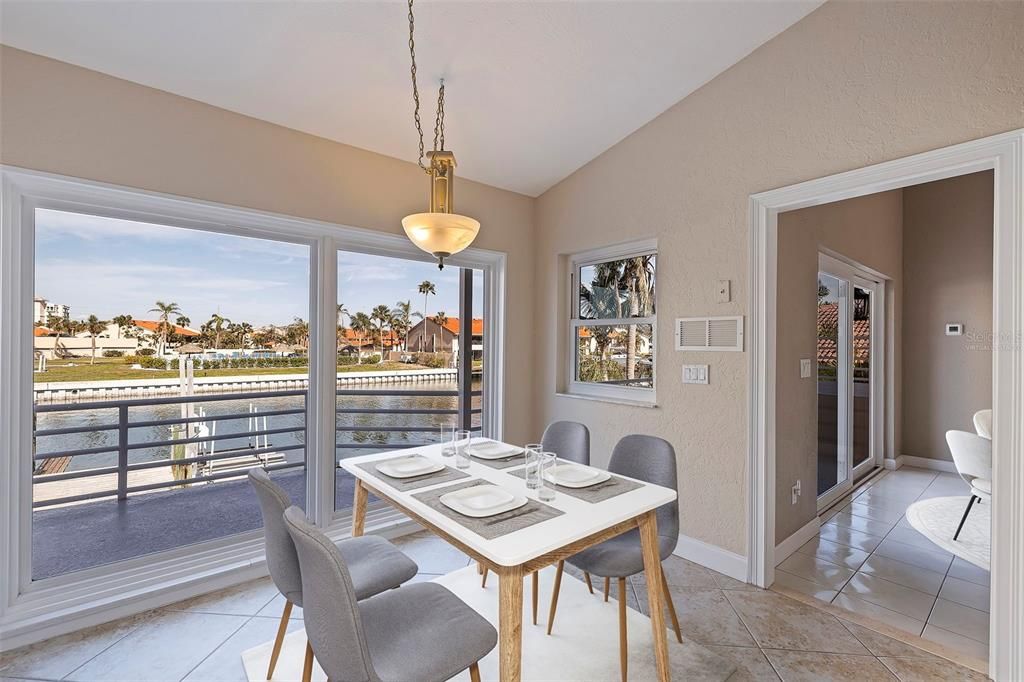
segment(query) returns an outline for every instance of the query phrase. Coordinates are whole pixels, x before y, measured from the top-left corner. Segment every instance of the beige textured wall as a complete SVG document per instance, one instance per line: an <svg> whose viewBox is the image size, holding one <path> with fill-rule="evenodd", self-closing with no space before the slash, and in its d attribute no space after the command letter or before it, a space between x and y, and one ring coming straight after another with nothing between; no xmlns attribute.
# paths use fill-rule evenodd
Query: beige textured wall
<svg viewBox="0 0 1024 682"><path fill-rule="evenodd" d="M779 218L776 362L776 543L780 542L812 520L817 515L817 378L799 378L800 358L809 358L816 367L818 252L825 249L886 276L888 317L899 320L903 263L903 190L886 192L780 214ZM897 342L886 350L886 361L899 368L897 324ZM802 494L792 506L790 489L798 478L802 483ZM894 396L887 396L886 407L898 411Z"/></svg>
<svg viewBox="0 0 1024 682"><path fill-rule="evenodd" d="M993 281L993 173L988 171L904 189L904 298L903 331L904 357L902 380L904 399L901 454L951 461L944 433L951 429L973 431L973 412L992 407L992 356L989 335L992 329ZM964 322L966 336L944 336L945 322Z"/></svg>
<svg viewBox="0 0 1024 682"><path fill-rule="evenodd" d="M424 209L428 186L424 174L416 165L337 143L227 111L206 104L7 47L0 47L0 161L6 164L216 202L400 234L402 216ZM459 209L481 220L483 227L475 246L508 252L507 344L507 367L520 368L533 366L534 337L527 325L514 323L531 317L533 281L533 198L463 180L459 184ZM505 436L522 443L536 438L532 425L533 373L515 370L506 374Z"/></svg>
<svg viewBox="0 0 1024 682"><path fill-rule="evenodd" d="M741 554L746 553L747 353L680 353L672 350L671 319L687 315L748 313L748 198L750 194L1024 126L1024 2L841 2L829 2L541 196L537 202L537 278L534 303L536 338L551 339L564 322L557 314L558 255L637 238L659 238L659 408L645 409L555 396L556 351L538 343L535 413L538 426L553 419L578 419L591 425L595 462L603 463L617 438L632 432L654 433L672 441L679 456L682 533ZM710 386L681 385L682 362L710 363ZM733 280L733 303L715 303L715 279Z"/></svg>

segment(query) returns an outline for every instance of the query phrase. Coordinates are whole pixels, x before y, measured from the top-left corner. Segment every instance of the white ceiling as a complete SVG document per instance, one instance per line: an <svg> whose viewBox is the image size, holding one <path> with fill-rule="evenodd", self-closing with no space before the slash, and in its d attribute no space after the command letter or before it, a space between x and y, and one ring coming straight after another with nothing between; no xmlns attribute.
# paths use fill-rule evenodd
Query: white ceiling
<svg viewBox="0 0 1024 682"><path fill-rule="evenodd" d="M823 0L729 0L680 2L461 2L422 0L416 6L416 36L424 127L430 149L438 78L446 77L447 146L456 152L462 176L535 197L819 6ZM406 9L404 2L321 2L153 1L1 0L0 42L334 140L414 162L417 151L408 68Z"/></svg>

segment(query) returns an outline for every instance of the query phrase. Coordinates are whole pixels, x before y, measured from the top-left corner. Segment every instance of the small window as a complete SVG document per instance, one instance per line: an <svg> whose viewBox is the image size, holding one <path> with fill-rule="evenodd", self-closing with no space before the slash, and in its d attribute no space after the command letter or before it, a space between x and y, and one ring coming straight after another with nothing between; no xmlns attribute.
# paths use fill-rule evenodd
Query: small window
<svg viewBox="0 0 1024 682"><path fill-rule="evenodd" d="M571 314L568 349L570 353L569 393L653 403L655 399L656 280L656 246L652 241L613 247L576 255L571 260Z"/></svg>

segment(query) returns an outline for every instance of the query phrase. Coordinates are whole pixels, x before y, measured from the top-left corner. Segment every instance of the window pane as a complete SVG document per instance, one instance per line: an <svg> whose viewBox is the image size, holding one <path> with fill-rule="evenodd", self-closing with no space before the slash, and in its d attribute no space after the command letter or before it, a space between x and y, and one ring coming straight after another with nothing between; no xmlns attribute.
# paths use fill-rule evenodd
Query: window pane
<svg viewBox="0 0 1024 682"><path fill-rule="evenodd" d="M576 381L648 389L653 388L654 374L652 324L633 324L621 326L603 325L581 326L576 329Z"/></svg>
<svg viewBox="0 0 1024 682"><path fill-rule="evenodd" d="M653 316L655 312L655 255L651 254L620 260L609 261L580 268L579 315L580 319L616 319Z"/></svg>
<svg viewBox="0 0 1024 682"><path fill-rule="evenodd" d="M461 311L460 268L447 267L440 273L435 264L402 258L338 251L338 340L336 402L336 460L439 442L441 424L479 431L482 417L483 317L483 272L472 271L472 311ZM335 510L352 507L354 478L338 465L335 470ZM470 320L472 369L469 382L460 381L461 332L465 320ZM463 423L460 408L468 399L470 406L469 423Z"/></svg>
<svg viewBox="0 0 1024 682"><path fill-rule="evenodd" d="M309 246L50 210L36 210L34 330L34 457L23 460L33 475L32 569L35 580L260 528L260 510L244 476L250 468L265 467L302 507L305 501L305 409L307 381Z"/></svg>

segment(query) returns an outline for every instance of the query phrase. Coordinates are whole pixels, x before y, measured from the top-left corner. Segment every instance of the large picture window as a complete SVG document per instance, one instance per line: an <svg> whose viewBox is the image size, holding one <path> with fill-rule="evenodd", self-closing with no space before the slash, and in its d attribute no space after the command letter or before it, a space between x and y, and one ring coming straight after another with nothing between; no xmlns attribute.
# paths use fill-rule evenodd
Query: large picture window
<svg viewBox="0 0 1024 682"><path fill-rule="evenodd" d="M656 247L652 241L626 245L580 254L572 258L569 350L571 355L569 385L570 393L653 403L655 398L656 275Z"/></svg>
<svg viewBox="0 0 1024 682"><path fill-rule="evenodd" d="M250 577L264 554L260 512L245 477L251 469L264 468L317 525L336 538L350 532L351 483L337 469L343 456L437 442L442 422L501 439L505 254L471 248L449 260L443 273L404 237L4 168L2 174L5 210L0 218L0 385L0 620L24 631L55 626L70 613L92 613L116 603L125 592L191 595L210 577L225 582ZM371 504L366 529L373 532L407 521L385 505Z"/></svg>

